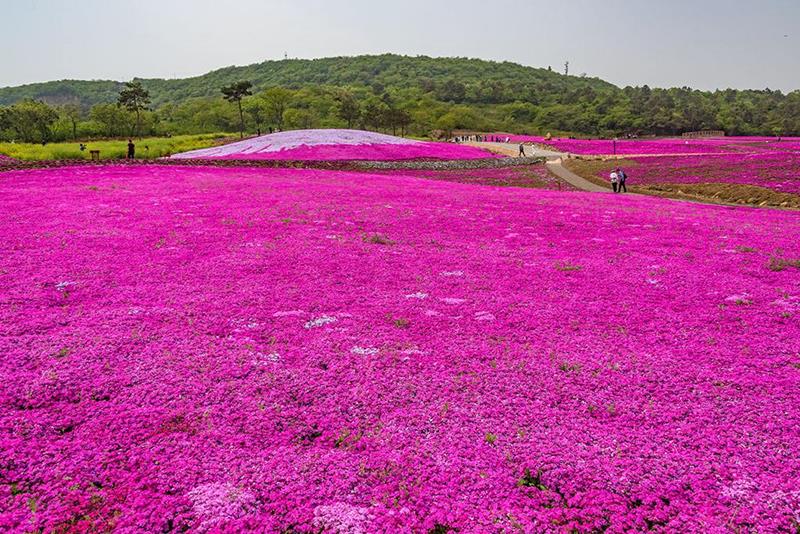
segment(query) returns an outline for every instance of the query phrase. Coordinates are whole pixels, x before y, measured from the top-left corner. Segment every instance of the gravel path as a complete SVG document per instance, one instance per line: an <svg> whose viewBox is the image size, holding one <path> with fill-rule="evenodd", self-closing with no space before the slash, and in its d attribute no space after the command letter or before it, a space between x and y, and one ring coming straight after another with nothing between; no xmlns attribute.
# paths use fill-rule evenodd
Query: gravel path
<svg viewBox="0 0 800 534"><path fill-rule="evenodd" d="M470 142L465 144L490 150L507 156L516 157L519 155L519 144L510 143ZM544 149L539 147L525 144L525 153L527 157L535 157L558 158L565 156L565 153Z"/></svg>
<svg viewBox="0 0 800 534"><path fill-rule="evenodd" d="M589 192L610 192L611 188L603 187L587 180L567 169L562 164L561 158L554 160L547 161L547 166L548 170L560 178L566 181L578 189Z"/></svg>

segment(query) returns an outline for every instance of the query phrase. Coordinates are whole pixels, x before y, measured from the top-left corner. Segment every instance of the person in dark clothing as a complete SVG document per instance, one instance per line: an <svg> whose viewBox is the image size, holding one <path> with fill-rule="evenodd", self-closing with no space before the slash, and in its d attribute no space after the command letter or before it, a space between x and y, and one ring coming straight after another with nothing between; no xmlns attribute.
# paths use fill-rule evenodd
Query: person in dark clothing
<svg viewBox="0 0 800 534"><path fill-rule="evenodd" d="M131 159L129 160L135 159L135 145L131 139L128 140L127 151L127 159Z"/></svg>
<svg viewBox="0 0 800 534"><path fill-rule="evenodd" d="M624 170L618 168L618 178L619 182L618 186L618 190L621 194L623 192L627 193L627 189L626 184L627 176Z"/></svg>
<svg viewBox="0 0 800 534"><path fill-rule="evenodd" d="M526 156L524 146L524 144L520 144L519 147L519 157L524 157Z"/></svg>

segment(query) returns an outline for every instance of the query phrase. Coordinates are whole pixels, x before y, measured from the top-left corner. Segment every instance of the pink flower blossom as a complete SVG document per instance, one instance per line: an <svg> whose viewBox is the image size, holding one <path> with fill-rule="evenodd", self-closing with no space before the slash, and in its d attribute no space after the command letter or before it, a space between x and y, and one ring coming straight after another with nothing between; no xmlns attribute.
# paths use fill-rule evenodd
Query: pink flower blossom
<svg viewBox="0 0 800 534"><path fill-rule="evenodd" d="M800 220L796 212L700 205L656 198L485 186L390 175L313 170L162 166L89 166L4 172L0 182L0 530L12 532L161 532L199 530L218 532L426 532L451 528L464 532L634 532L793 532L800 512L800 268Z"/></svg>

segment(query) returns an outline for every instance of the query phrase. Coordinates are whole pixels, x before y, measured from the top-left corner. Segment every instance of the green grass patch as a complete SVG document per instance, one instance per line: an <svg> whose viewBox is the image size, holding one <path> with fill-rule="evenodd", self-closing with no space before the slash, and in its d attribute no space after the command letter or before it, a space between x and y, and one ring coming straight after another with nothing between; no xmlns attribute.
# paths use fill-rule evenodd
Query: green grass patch
<svg viewBox="0 0 800 534"><path fill-rule="evenodd" d="M87 147L85 151L80 151L80 142L49 143L45 145L25 143L0 143L0 153L21 160L31 161L83 159L87 160L91 159L90 150L99 150L101 160L118 159L124 159L127 153L127 138L119 139L91 141L83 142ZM137 159L155 159L187 151L215 146L235 139L231 134L217 133L213 134L189 135L166 137L151 137L139 139L134 139Z"/></svg>

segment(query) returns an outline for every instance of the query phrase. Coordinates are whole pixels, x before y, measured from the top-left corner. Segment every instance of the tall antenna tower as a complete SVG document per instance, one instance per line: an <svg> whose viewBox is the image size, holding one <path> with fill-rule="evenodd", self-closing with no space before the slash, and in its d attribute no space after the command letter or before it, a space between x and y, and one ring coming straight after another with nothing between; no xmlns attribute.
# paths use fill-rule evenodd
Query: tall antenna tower
<svg viewBox="0 0 800 534"><path fill-rule="evenodd" d="M565 70L564 72L568 77L569 73L569 67L570 63L571 62L567 61L565 63Z"/></svg>
<svg viewBox="0 0 800 534"><path fill-rule="evenodd" d="M284 60L288 60L288 52L285 52L284 56Z"/></svg>

